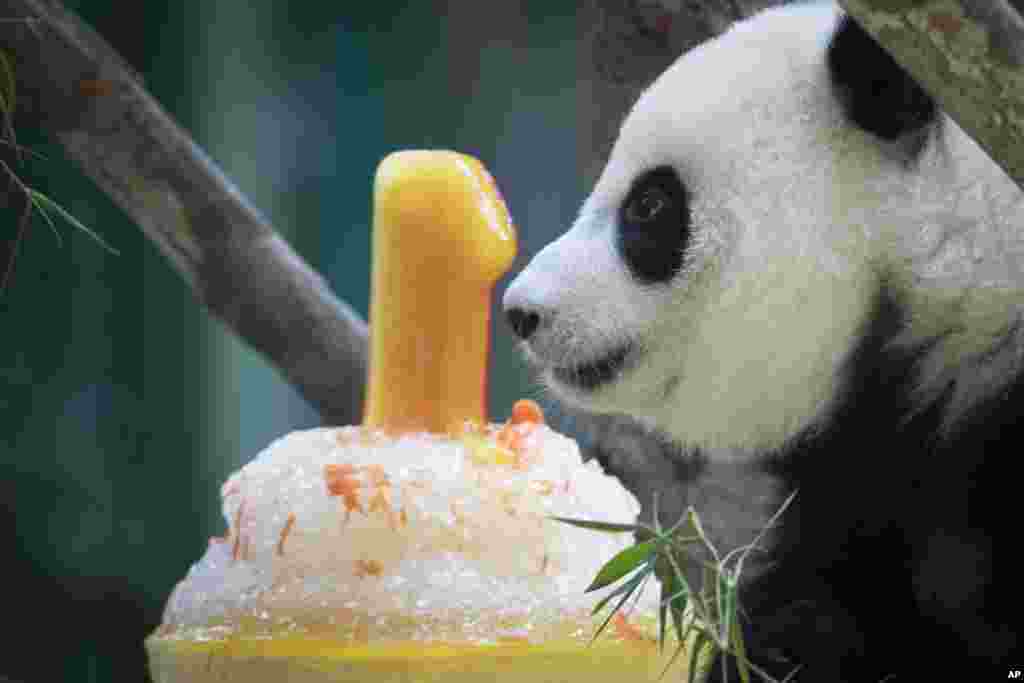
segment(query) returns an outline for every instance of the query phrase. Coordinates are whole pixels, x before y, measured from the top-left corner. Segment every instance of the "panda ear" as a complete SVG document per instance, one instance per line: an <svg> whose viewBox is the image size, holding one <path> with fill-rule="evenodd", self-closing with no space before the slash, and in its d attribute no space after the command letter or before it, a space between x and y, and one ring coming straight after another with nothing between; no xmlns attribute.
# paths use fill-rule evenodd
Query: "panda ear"
<svg viewBox="0 0 1024 683"><path fill-rule="evenodd" d="M863 129L887 140L895 140L921 129L938 118L936 103L876 41L849 17L844 15L840 20L828 48L827 63L830 75L837 97L849 120Z"/></svg>

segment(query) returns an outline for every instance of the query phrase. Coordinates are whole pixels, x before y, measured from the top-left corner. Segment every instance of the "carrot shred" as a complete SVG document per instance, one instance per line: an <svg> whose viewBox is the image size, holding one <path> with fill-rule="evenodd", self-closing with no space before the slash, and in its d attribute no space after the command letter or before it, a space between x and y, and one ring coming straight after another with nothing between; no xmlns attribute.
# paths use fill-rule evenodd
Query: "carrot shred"
<svg viewBox="0 0 1024 683"><path fill-rule="evenodd" d="M347 464L329 464L324 467L324 478L329 495L342 497L346 513L346 522L353 511L365 512L359 499L359 489L361 485L359 479L355 476L357 469L354 465Z"/></svg>
<svg viewBox="0 0 1024 683"><path fill-rule="evenodd" d="M234 526L235 536L232 551L232 560L237 561L240 556L242 537L242 523L246 501L244 497L240 503L236 513Z"/></svg>
<svg viewBox="0 0 1024 683"><path fill-rule="evenodd" d="M527 423L541 425L545 424L545 418L542 410L539 404L532 400L528 399L520 399L513 404L510 420L512 424L520 424Z"/></svg>
<svg viewBox="0 0 1024 683"><path fill-rule="evenodd" d="M649 640L640 629L634 625L629 623L625 616L621 613L616 613L612 621L616 633L622 640L634 642L640 642Z"/></svg>
<svg viewBox="0 0 1024 683"><path fill-rule="evenodd" d="M284 544L286 539L290 533L296 521L296 515L290 512L286 522L282 529L276 549L278 556L284 556Z"/></svg>

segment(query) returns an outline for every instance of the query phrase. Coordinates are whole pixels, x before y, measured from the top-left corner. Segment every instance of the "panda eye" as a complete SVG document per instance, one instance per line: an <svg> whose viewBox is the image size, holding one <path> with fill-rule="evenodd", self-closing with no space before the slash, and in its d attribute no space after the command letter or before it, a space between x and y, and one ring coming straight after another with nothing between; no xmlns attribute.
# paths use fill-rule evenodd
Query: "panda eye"
<svg viewBox="0 0 1024 683"><path fill-rule="evenodd" d="M626 220L636 223L645 223L654 220L662 211L666 210L671 201L667 194L659 187L648 187L641 194L631 199L625 207L624 216Z"/></svg>
<svg viewBox="0 0 1024 683"><path fill-rule="evenodd" d="M645 284L668 283L681 268L690 235L690 195L672 166L659 166L639 174L619 208L616 235L616 247L623 260L637 280Z"/></svg>

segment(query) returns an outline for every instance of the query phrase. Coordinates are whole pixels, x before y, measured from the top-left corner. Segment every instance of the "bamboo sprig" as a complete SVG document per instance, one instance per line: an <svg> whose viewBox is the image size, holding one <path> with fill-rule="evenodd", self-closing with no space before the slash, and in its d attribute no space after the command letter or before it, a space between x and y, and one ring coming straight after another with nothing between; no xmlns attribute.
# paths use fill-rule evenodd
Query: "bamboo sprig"
<svg viewBox="0 0 1024 683"><path fill-rule="evenodd" d="M657 494L653 500L653 525L614 523L558 517L552 519L581 528L608 533L633 533L637 540L635 544L620 551L603 565L585 592L590 592L621 583L599 600L591 612L595 616L614 600L614 606L595 631L593 640L597 639L617 613L623 609L631 597L638 599L649 579L653 576L661 583L658 620L658 647L664 650L668 623L672 624L678 645L662 672L662 677L685 650L689 650L688 683L696 683L703 664L710 664L715 656L734 656L742 683L750 683L752 671L770 683L779 683L749 660L743 640L739 588L745 563L751 552L758 550L766 532L774 525L793 500L795 491L784 502L752 542L721 555L706 533L694 508L690 507L671 528L665 529L659 519ZM701 591L693 591L682 569L684 562L697 563L705 573ZM701 557L701 549L711 556L711 562Z"/></svg>
<svg viewBox="0 0 1024 683"><path fill-rule="evenodd" d="M25 236L33 210L40 215L53 232L60 246L62 238L53 220L53 214L89 236L110 253L119 254L99 234L89 228L53 199L38 190L27 185L6 160L0 159L0 171L25 198L26 204L17 222L16 233L6 265L0 278L0 296L5 291L13 271L19 246ZM12 149L16 161L22 161L24 151L39 156L17 144L13 121L16 104L16 80L11 58L0 49L0 145Z"/></svg>

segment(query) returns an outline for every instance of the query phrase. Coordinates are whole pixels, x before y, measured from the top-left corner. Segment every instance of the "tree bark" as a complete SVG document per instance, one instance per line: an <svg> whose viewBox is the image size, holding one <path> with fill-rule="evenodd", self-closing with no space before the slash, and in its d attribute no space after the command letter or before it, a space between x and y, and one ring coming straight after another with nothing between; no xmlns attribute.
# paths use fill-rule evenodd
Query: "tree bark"
<svg viewBox="0 0 1024 683"><path fill-rule="evenodd" d="M1019 12L1022 4L1019 0L1012 5L1004 0L931 0L927 2L893 3L870 0L840 0L845 10L876 39L938 102L941 108L978 142L1018 185L1024 187L1024 20Z"/></svg>

